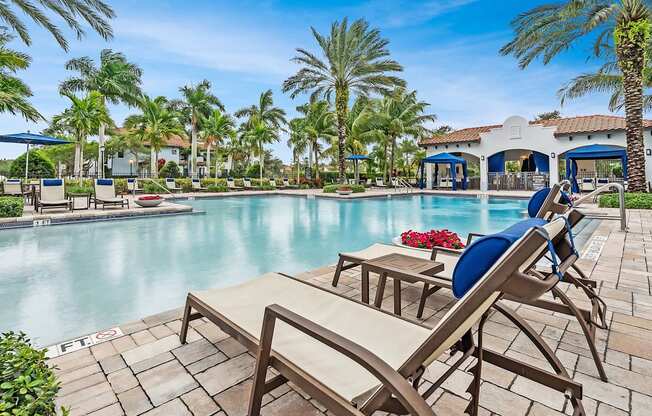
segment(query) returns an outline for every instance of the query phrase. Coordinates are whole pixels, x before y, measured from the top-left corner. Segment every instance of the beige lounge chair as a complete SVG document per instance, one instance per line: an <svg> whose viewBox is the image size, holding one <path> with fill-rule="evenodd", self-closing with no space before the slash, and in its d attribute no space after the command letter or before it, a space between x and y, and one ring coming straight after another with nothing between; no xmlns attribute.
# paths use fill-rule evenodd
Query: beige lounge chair
<svg viewBox="0 0 652 416"><path fill-rule="evenodd" d="M72 200L66 197L64 183L62 179L40 179L40 188L39 195L35 204L35 208L38 212L39 208L42 214L45 209L63 209L73 210Z"/></svg>
<svg viewBox="0 0 652 416"><path fill-rule="evenodd" d="M201 184L201 182L199 178L192 178L191 180L192 190L195 191L206 191L207 189L206 187L202 187Z"/></svg>
<svg viewBox="0 0 652 416"><path fill-rule="evenodd" d="M174 178L165 178L165 186L169 191L174 192L181 192L182 188L177 186Z"/></svg>
<svg viewBox="0 0 652 416"><path fill-rule="evenodd" d="M542 280L527 274L536 256L546 249L548 240L541 230L530 229L507 249L494 263L474 277L470 287L432 330L291 277L271 273L234 287L188 293L180 335L181 342L185 343L190 321L205 317L243 344L257 359L247 415L259 416L263 395L288 381L292 382L335 414L355 416L370 415L377 411L424 416L431 416L435 414L425 401L470 357L475 357L478 363L468 371L474 376L468 390L473 397L466 412L477 416L482 365L486 361L544 385L568 396L574 409L573 415L584 415L581 384L572 380L552 351L531 327L506 308L498 306L506 316L512 316L549 362L555 373L539 369L529 364L494 352L483 347L483 327L491 307L506 293L535 299L556 283L557 275L551 274ZM429 389L417 390L425 368L449 351L463 354ZM279 374L266 380L268 367L274 368ZM477 345L471 331L478 322Z"/></svg>
<svg viewBox="0 0 652 416"><path fill-rule="evenodd" d="M236 187L234 178L230 177L228 178L227 179L227 186L229 190L240 191L244 190L244 188L239 186L237 186Z"/></svg>
<svg viewBox="0 0 652 416"><path fill-rule="evenodd" d="M376 183L375 186L380 188L384 188L388 187L384 184L384 181L382 177L377 177L375 180Z"/></svg>
<svg viewBox="0 0 652 416"><path fill-rule="evenodd" d="M247 177L246 177L244 178L243 179L243 184L245 189L250 190L255 188L252 184L251 179Z"/></svg>
<svg viewBox="0 0 652 416"><path fill-rule="evenodd" d="M104 210L106 206L118 206L122 208L125 207L129 208L129 200L116 195L115 187L113 179L96 179L94 182L94 195L92 199L95 209L97 209L99 204Z"/></svg>
<svg viewBox="0 0 652 416"><path fill-rule="evenodd" d="M24 197L30 194L29 192L24 190L22 183L20 179L5 179L3 186L3 195L10 196L19 196Z"/></svg>
<svg viewBox="0 0 652 416"><path fill-rule="evenodd" d="M128 178L127 181L127 188L128 192L133 193L135 193L142 192L142 188L140 188L139 184L136 178Z"/></svg>
<svg viewBox="0 0 652 416"><path fill-rule="evenodd" d="M289 179L286 177L284 178L283 179L283 186L286 188L297 188L298 186L299 185L294 185L290 183Z"/></svg>

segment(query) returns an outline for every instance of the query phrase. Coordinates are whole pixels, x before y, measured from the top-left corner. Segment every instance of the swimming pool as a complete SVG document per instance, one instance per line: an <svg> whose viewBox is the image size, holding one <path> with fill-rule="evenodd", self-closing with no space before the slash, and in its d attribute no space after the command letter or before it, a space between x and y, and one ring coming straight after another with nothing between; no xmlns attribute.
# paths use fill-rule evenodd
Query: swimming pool
<svg viewBox="0 0 652 416"><path fill-rule="evenodd" d="M133 320L182 305L188 290L230 285L269 271L295 273L334 263L338 252L361 249L375 242L389 242L402 231L447 228L462 235L472 232L492 232L505 228L522 217L528 201L512 199L434 196L419 195L410 197L374 198L345 201L319 198L311 199L287 196L235 197L182 201L207 214L100 222L0 231L0 297L4 306L0 309L0 330L24 330L41 346Z"/></svg>

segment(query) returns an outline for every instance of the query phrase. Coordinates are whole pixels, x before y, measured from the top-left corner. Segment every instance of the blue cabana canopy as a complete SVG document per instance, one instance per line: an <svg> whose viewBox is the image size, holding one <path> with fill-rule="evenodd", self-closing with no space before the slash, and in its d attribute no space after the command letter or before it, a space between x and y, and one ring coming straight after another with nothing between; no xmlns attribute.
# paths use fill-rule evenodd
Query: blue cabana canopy
<svg viewBox="0 0 652 416"><path fill-rule="evenodd" d="M359 172L358 165L359 161L363 161L369 159L369 157L365 155L355 154L354 154L347 157L346 156L346 160L350 160L354 162L354 173L355 183L358 184L359 182Z"/></svg>
<svg viewBox="0 0 652 416"><path fill-rule="evenodd" d="M8 143L23 144L27 144L25 168L25 180L28 176L29 156L29 145L56 145L67 144L71 143L68 141L52 137L42 135L34 134L28 132L26 133L20 133L4 135L0 135L0 142Z"/></svg>
<svg viewBox="0 0 652 416"><path fill-rule="evenodd" d="M432 155L423 159L420 163L420 169L421 173L420 180L420 188L423 189L425 185L424 177L425 173L425 163L432 163L436 165L435 172L435 181L437 178L438 172L437 168L439 164L446 164L450 165L452 184L452 189L457 190L456 172L455 168L457 164L461 164L463 169L462 189L467 190L467 163L465 159L445 152L436 155Z"/></svg>
<svg viewBox="0 0 652 416"><path fill-rule="evenodd" d="M360 155L354 154L356 155L351 155L347 157L346 156L346 160L352 160L354 161L370 159L369 158L367 155Z"/></svg>
<svg viewBox="0 0 652 416"><path fill-rule="evenodd" d="M591 160L620 159L622 164L624 179L627 179L627 156L626 149L616 146L602 145L596 144L578 148L566 153L566 178L571 181L573 192L579 192L579 186L576 179L577 171L577 160Z"/></svg>

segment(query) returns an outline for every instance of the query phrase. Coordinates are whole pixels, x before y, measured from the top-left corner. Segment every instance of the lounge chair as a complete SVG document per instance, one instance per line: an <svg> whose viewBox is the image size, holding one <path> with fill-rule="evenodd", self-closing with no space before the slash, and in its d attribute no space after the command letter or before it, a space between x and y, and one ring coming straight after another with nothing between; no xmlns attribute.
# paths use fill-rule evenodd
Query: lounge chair
<svg viewBox="0 0 652 416"><path fill-rule="evenodd" d="M94 196L91 198L96 210L99 204L103 209L107 206L118 206L122 208L125 207L129 208L129 200L125 198L119 197L116 195L114 183L114 179L96 179L94 182Z"/></svg>
<svg viewBox="0 0 652 416"><path fill-rule="evenodd" d="M606 185L610 183L609 178L597 178L597 187L600 187Z"/></svg>
<svg viewBox="0 0 652 416"><path fill-rule="evenodd" d="M237 186L236 187L234 178L230 177L228 177L227 180L227 186L229 190L240 191L244 190L244 188L239 186Z"/></svg>
<svg viewBox="0 0 652 416"><path fill-rule="evenodd" d="M270 179L270 186L271 186L278 189L282 189L286 188L282 181L278 181L275 179Z"/></svg>
<svg viewBox="0 0 652 416"><path fill-rule="evenodd" d="M182 188L177 186L174 178L165 178L165 186L169 191L174 192L181 192Z"/></svg>
<svg viewBox="0 0 652 416"><path fill-rule="evenodd" d="M18 196L26 198L30 193L23 188L22 183L20 179L5 179L3 187L3 195L8 196Z"/></svg>
<svg viewBox="0 0 652 416"><path fill-rule="evenodd" d="M251 182L251 179L247 177L244 177L243 180L243 184L245 189L249 190L254 189L254 187Z"/></svg>
<svg viewBox="0 0 652 416"><path fill-rule="evenodd" d="M128 192L133 193L135 193L142 192L142 188L140 188L139 184L136 178L128 178L127 181L127 188Z"/></svg>
<svg viewBox="0 0 652 416"><path fill-rule="evenodd" d="M40 190L35 204L35 208L38 213L39 207L42 214L44 209L59 209L64 208L72 211L73 207L71 199L65 197L65 191L63 179L41 179L40 184Z"/></svg>
<svg viewBox="0 0 652 416"><path fill-rule="evenodd" d="M289 179L286 177L284 177L283 180L283 186L286 188L297 188L298 186L299 185L294 185L290 183Z"/></svg>
<svg viewBox="0 0 652 416"><path fill-rule="evenodd" d="M382 177L378 177L375 180L376 184L375 186L380 188L384 188L388 187L384 184L384 181Z"/></svg>
<svg viewBox="0 0 652 416"><path fill-rule="evenodd" d="M580 186L580 191L583 192L591 192L595 190L596 188L595 182L593 178L583 178L581 183Z"/></svg>
<svg viewBox="0 0 652 416"><path fill-rule="evenodd" d="M288 381L292 382L335 414L355 416L370 415L376 411L423 416L435 414L425 401L447 380L449 376L472 356L478 361L469 371L474 376L468 390L472 397L466 412L477 416L482 366L485 361L544 385L570 397L575 415L584 415L581 384L572 380L552 351L532 328L508 309L495 303L505 294L537 298L558 280L554 273L542 279L528 275L534 255L546 250L549 241L543 230L530 228L521 235L495 235L484 240L493 253L493 261L480 262L469 255L459 263L454 273L455 293L460 299L432 330L291 277L272 273L234 287L188 293L180 335L181 342L185 343L190 321L204 317L238 340L257 357L247 415L259 416L263 395ZM554 374L483 347L483 330L490 308L495 305L506 315L514 318L552 366ZM448 350L463 355L431 387L417 391L425 369L438 358L448 359ZM273 367L279 374L266 380L268 367ZM472 332L478 322L478 340L476 345Z"/></svg>
<svg viewBox="0 0 652 416"><path fill-rule="evenodd" d="M207 189L206 187L202 187L201 184L201 182L199 178L192 178L191 181L192 190L195 191L206 191Z"/></svg>

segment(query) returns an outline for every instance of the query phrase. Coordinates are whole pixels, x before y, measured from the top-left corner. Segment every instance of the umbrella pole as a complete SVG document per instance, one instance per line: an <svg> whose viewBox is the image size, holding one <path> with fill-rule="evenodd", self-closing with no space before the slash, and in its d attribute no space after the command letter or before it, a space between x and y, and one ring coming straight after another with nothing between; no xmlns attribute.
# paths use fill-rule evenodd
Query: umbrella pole
<svg viewBox="0 0 652 416"><path fill-rule="evenodd" d="M28 174L29 156L29 143L27 143L26 157L25 168L25 179L27 182L28 178Z"/></svg>

